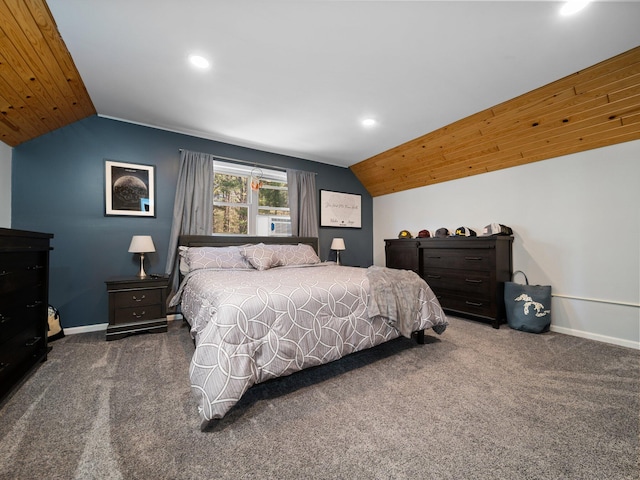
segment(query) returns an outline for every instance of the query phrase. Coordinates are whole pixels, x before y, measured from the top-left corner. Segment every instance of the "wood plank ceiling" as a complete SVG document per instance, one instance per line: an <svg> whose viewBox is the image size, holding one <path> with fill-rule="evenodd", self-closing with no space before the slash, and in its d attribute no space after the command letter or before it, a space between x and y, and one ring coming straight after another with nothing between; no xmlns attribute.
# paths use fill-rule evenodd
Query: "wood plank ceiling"
<svg viewBox="0 0 640 480"><path fill-rule="evenodd" d="M377 196L496 170L640 138L640 46L618 56L442 128L356 164L351 169L371 194ZM94 106L71 57L59 33L45 0L0 0L0 140L12 147L96 113Z"/></svg>
<svg viewBox="0 0 640 480"><path fill-rule="evenodd" d="M350 168L372 196L378 196L465 177L628 141L640 139L640 46L629 51L525 94L463 119L351 166Z"/></svg>
<svg viewBox="0 0 640 480"><path fill-rule="evenodd" d="M95 108L71 57L59 33L45 0L0 0L0 140L12 147L96 113Z"/></svg>

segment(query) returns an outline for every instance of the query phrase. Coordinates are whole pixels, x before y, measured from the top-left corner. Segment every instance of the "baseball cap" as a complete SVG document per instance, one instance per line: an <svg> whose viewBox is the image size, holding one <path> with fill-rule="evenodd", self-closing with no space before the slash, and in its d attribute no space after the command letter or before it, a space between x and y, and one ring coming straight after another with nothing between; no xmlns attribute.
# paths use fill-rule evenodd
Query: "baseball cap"
<svg viewBox="0 0 640 480"><path fill-rule="evenodd" d="M512 235L513 233L512 229L504 225L497 223L492 223L484 227L482 235L484 236L499 235Z"/></svg>
<svg viewBox="0 0 640 480"><path fill-rule="evenodd" d="M438 229L437 229L435 233L435 237L439 237L441 238L448 237L450 234L449 230L447 228L443 227Z"/></svg>
<svg viewBox="0 0 640 480"><path fill-rule="evenodd" d="M473 237L477 236L476 232L466 227L460 227L456 229L455 234L456 236L460 236Z"/></svg>

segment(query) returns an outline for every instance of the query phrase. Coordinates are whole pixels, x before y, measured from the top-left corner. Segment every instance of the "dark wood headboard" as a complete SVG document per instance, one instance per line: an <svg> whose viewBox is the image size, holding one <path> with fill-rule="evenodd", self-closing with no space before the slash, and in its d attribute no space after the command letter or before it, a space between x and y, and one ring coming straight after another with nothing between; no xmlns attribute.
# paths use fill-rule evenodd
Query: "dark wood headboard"
<svg viewBox="0 0 640 480"><path fill-rule="evenodd" d="M193 235L180 235L178 242L178 246L199 247L207 246L212 247L237 246L241 245L262 243L267 244L299 244L299 243L311 245L317 254L319 250L319 239L316 237L287 237L269 236L265 237L261 236L235 236Z"/></svg>

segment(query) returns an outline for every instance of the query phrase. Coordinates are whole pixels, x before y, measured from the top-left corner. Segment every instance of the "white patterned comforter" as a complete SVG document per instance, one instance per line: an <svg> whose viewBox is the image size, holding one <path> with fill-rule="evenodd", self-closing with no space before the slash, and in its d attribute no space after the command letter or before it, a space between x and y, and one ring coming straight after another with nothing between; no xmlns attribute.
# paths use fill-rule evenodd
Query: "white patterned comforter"
<svg viewBox="0 0 640 480"><path fill-rule="evenodd" d="M263 271L251 270L197 270L188 275L182 283L181 310L190 324L196 347L191 363L190 378L204 427L210 420L223 417L251 386L269 379L335 360L350 353L368 348L399 336L399 332L381 317L368 318L369 282L364 268L320 264L295 268L278 267ZM435 327L440 334L447 325L446 317L433 293L426 283L419 279L424 285L420 290L418 314L413 321L414 331Z"/></svg>

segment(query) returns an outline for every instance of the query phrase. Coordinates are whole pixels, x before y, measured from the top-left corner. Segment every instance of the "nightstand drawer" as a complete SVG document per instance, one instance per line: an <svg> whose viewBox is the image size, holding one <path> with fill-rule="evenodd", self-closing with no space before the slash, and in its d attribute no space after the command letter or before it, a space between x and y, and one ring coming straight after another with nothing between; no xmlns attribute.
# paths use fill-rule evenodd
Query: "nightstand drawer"
<svg viewBox="0 0 640 480"><path fill-rule="evenodd" d="M115 307L118 309L130 307L134 307L148 305L160 304L162 300L162 291L159 289L139 289L137 290L117 292L113 294L115 298Z"/></svg>
<svg viewBox="0 0 640 480"><path fill-rule="evenodd" d="M154 305L141 305L134 307L117 309L115 313L115 323L117 324L156 319L164 316L162 306L158 303Z"/></svg>
<svg viewBox="0 0 640 480"><path fill-rule="evenodd" d="M153 277L125 277L113 278L106 281L109 298L109 322L106 339L113 340L144 332L150 333L167 332L166 305L166 299L169 281L167 277Z"/></svg>

